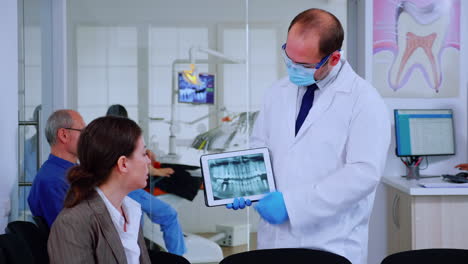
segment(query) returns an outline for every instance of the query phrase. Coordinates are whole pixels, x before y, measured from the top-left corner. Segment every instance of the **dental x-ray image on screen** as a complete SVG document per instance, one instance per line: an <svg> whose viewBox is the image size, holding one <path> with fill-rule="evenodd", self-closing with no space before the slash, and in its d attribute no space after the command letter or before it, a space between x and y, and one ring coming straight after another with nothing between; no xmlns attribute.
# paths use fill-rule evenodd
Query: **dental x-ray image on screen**
<svg viewBox="0 0 468 264"><path fill-rule="evenodd" d="M242 197L255 201L261 198L267 193L275 189L274 183L268 151L265 147L259 149L255 149L240 151L215 154L203 155L201 159L203 176L205 181L205 187L208 207L209 206L231 203L233 198Z"/></svg>
<svg viewBox="0 0 468 264"><path fill-rule="evenodd" d="M178 84L179 88L178 92L179 102L182 103L189 103L210 104L214 104L215 77L213 74L201 73L198 76L199 81L198 84L194 84L190 83L183 77L183 73L179 72L178 75Z"/></svg>

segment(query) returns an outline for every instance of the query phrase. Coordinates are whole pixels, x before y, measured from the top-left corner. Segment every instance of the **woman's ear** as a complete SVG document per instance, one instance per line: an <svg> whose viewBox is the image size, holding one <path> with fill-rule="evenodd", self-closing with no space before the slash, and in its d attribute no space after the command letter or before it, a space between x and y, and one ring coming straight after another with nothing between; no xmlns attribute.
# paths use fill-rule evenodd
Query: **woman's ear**
<svg viewBox="0 0 468 264"><path fill-rule="evenodd" d="M127 165L128 160L127 157L123 156L120 156L117 162L117 168L119 172L124 173L128 172L128 163Z"/></svg>

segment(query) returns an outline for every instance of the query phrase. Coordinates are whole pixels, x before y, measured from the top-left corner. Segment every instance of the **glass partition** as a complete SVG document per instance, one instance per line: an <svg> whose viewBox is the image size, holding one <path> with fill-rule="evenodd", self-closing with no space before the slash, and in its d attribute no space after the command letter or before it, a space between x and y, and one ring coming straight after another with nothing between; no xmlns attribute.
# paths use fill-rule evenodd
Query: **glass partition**
<svg viewBox="0 0 468 264"><path fill-rule="evenodd" d="M42 96L42 34L44 30L44 26L41 21L41 5L38 1L25 0L18 1L19 35L19 87L18 91L19 95L18 112L19 116L18 145L19 177L17 186L13 192L11 220L15 220L32 221L32 216L28 206L27 199L31 186L40 163L38 157L38 135L39 119L41 108Z"/></svg>
<svg viewBox="0 0 468 264"><path fill-rule="evenodd" d="M159 199L168 203L176 210L184 233L188 251L185 255L192 263L216 263L229 254L256 248L256 229L259 217L253 209L235 211L220 207L206 207L200 178L199 157L204 154L244 149L249 147L249 136L266 89L277 80L287 75L280 54L280 47L286 41L287 29L292 18L303 10L313 7L329 10L339 18L346 30L347 1L339 0L311 2L304 0L289 2L274 0L247 0L225 1L214 0L184 1L180 0L168 1L81 0L68 2L67 13L69 94L78 96L68 99L75 104L87 123L104 114L110 105L121 104L127 109L130 118L138 122L144 130L146 145L156 154L157 166L177 167L197 178L182 182L161 177L152 177L147 190ZM159 225L153 223L145 216L144 233L146 238L164 248L165 244ZM194 86L188 85L183 72L190 72L205 83ZM235 239L230 240L222 236L228 230L236 230ZM189 190L185 198L176 192L185 189Z"/></svg>

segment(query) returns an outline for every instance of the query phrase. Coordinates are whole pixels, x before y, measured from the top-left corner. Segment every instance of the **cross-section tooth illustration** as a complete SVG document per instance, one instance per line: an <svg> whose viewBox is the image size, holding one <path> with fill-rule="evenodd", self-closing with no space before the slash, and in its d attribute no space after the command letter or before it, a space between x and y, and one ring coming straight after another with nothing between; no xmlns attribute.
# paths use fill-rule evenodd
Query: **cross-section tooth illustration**
<svg viewBox="0 0 468 264"><path fill-rule="evenodd" d="M372 70L374 86L378 89L382 96L389 97L458 97L460 86L460 26L461 0L373 0L373 61Z"/></svg>
<svg viewBox="0 0 468 264"><path fill-rule="evenodd" d="M426 6L420 8L408 1L403 1L396 10L397 22L396 34L398 46L398 51L390 72L390 79L392 88L396 90L404 84L416 68L422 71L427 83L438 92L441 82L440 60L435 57L441 51L444 40L444 36L436 32L444 32L448 26L449 18L446 14L448 13L448 8L447 1L436 1Z"/></svg>

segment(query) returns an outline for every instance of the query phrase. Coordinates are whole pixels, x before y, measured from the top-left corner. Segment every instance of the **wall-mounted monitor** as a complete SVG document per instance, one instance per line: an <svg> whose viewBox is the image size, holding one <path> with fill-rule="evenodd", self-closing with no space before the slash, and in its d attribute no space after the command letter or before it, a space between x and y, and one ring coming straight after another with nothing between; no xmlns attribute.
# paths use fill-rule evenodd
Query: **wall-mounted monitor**
<svg viewBox="0 0 468 264"><path fill-rule="evenodd" d="M400 157L411 156L455 155L455 142L453 118L453 113L451 109L394 109L396 145L396 155Z"/></svg>
<svg viewBox="0 0 468 264"><path fill-rule="evenodd" d="M214 104L215 90L215 74L201 73L198 76L199 80L199 84L192 84L187 81L183 76L182 72L178 72L178 99L179 103L209 104Z"/></svg>

